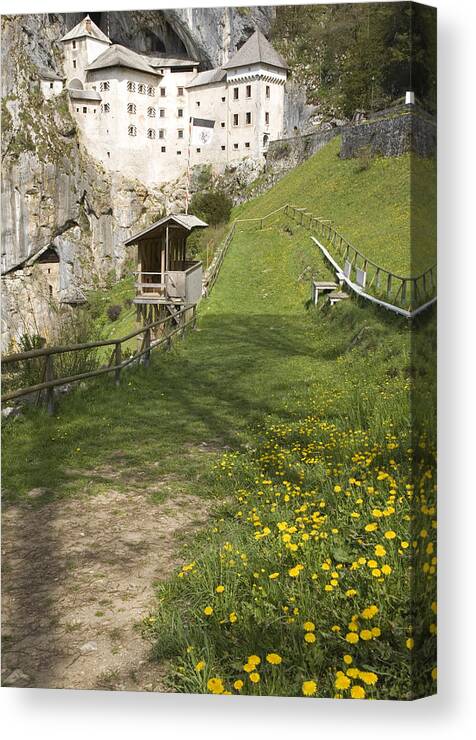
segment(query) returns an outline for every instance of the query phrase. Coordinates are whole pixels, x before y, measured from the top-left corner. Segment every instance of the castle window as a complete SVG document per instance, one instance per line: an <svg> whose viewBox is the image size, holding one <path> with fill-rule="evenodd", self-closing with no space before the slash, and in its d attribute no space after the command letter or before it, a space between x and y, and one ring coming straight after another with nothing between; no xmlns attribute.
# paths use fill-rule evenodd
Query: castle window
<svg viewBox="0 0 476 740"><path fill-rule="evenodd" d="M100 83L100 91L108 91L110 88L110 82L108 81L103 81L101 82Z"/></svg>
<svg viewBox="0 0 476 740"><path fill-rule="evenodd" d="M184 137L184 130L182 129L178 129L177 134L179 139L183 139Z"/></svg>
<svg viewBox="0 0 476 740"><path fill-rule="evenodd" d="M177 152L177 155L181 155L182 153L179 149Z"/></svg>
<svg viewBox="0 0 476 740"><path fill-rule="evenodd" d="M161 108L163 109L159 109L159 116L160 118L164 118L165 116L165 109Z"/></svg>
<svg viewBox="0 0 476 740"><path fill-rule="evenodd" d="M252 121L252 116L251 112L246 112L246 123L247 125L251 125Z"/></svg>
<svg viewBox="0 0 476 740"><path fill-rule="evenodd" d="M246 98L251 98L252 92L252 86L250 85L246 85Z"/></svg>
<svg viewBox="0 0 476 740"><path fill-rule="evenodd" d="M73 68L76 69L77 65L76 60L73 60Z"/></svg>
<svg viewBox="0 0 476 740"><path fill-rule="evenodd" d="M200 107L200 101L196 101L196 107Z"/></svg>
<svg viewBox="0 0 476 740"><path fill-rule="evenodd" d="M250 148L250 142L246 142L245 144L245 148Z"/></svg>
<svg viewBox="0 0 476 740"><path fill-rule="evenodd" d="M266 98L270 99L270 86L268 85L266 85L265 92Z"/></svg>
<svg viewBox="0 0 476 740"><path fill-rule="evenodd" d="M226 100L225 96L224 98L223 96L221 99L222 102L225 102Z"/></svg>
<svg viewBox="0 0 476 740"><path fill-rule="evenodd" d="M110 104L108 103L106 103L101 106L102 113L109 113L110 111Z"/></svg>
<svg viewBox="0 0 476 740"><path fill-rule="evenodd" d="M270 118L269 112L265 112L265 124L269 126Z"/></svg>
<svg viewBox="0 0 476 740"><path fill-rule="evenodd" d="M184 94L184 89L183 87L179 87L178 86L177 91L178 96L183 96Z"/></svg>
<svg viewBox="0 0 476 740"><path fill-rule="evenodd" d="M50 82L49 84L49 88L52 89L53 89L53 82Z"/></svg>
<svg viewBox="0 0 476 740"><path fill-rule="evenodd" d="M49 286L49 294L51 298L53 295L53 287L50 283Z"/></svg>
<svg viewBox="0 0 476 740"><path fill-rule="evenodd" d="M87 112L87 107L85 106L83 106L82 110L83 114L86 114Z"/></svg>
<svg viewBox="0 0 476 740"><path fill-rule="evenodd" d="M154 107L150 107L147 109L147 113L148 117L156 117L156 110Z"/></svg>
<svg viewBox="0 0 476 740"><path fill-rule="evenodd" d="M130 114L136 114L136 105L133 103L129 103L127 106L127 112Z"/></svg>
<svg viewBox="0 0 476 740"><path fill-rule="evenodd" d="M238 87L234 87L233 90L233 98L234 100L238 100L239 98L239 89Z"/></svg>
<svg viewBox="0 0 476 740"><path fill-rule="evenodd" d="M136 86L135 82L131 81L128 81L127 84L127 91L130 92L135 92L136 90Z"/></svg>
<svg viewBox="0 0 476 740"><path fill-rule="evenodd" d="M166 95L166 88L162 87L160 89L160 95L161 97L165 97Z"/></svg>
<svg viewBox="0 0 476 740"><path fill-rule="evenodd" d="M177 114L179 118L183 118L183 108L178 108L177 113Z"/></svg>
<svg viewBox="0 0 476 740"><path fill-rule="evenodd" d="M233 147L234 147L235 150L238 150L238 143L234 143Z"/></svg>
<svg viewBox="0 0 476 740"><path fill-rule="evenodd" d="M138 86L138 92L141 94L146 94L147 90L147 86L145 84L141 83Z"/></svg>
<svg viewBox="0 0 476 740"><path fill-rule="evenodd" d="M166 152L166 147L164 146L161 147L161 152L164 153Z"/></svg>
<svg viewBox="0 0 476 740"><path fill-rule="evenodd" d="M77 114L78 113L80 112L80 108L78 106L76 109Z"/></svg>
<svg viewBox="0 0 476 740"><path fill-rule="evenodd" d="M233 126L235 126L235 127L239 125L239 114L233 114Z"/></svg>
<svg viewBox="0 0 476 740"><path fill-rule="evenodd" d="M135 126L133 125L129 125L128 130L128 135L131 136L136 136L137 132L137 130Z"/></svg>
<svg viewBox="0 0 476 740"><path fill-rule="evenodd" d="M196 152L199 153L201 153L201 148L196 148Z"/></svg>
<svg viewBox="0 0 476 740"><path fill-rule="evenodd" d="M148 129L147 134L147 138L151 139L155 139L156 137L156 131L153 129Z"/></svg>
<svg viewBox="0 0 476 740"><path fill-rule="evenodd" d="M147 90L147 94L150 96L154 96L155 94L155 88L152 86L148 86Z"/></svg>
<svg viewBox="0 0 476 740"><path fill-rule="evenodd" d="M225 122L221 122L221 124L220 124L222 128L225 128Z"/></svg>
<svg viewBox="0 0 476 740"><path fill-rule="evenodd" d="M76 42L74 39L72 43L72 48L75 49L76 49Z"/></svg>
<svg viewBox="0 0 476 740"><path fill-rule="evenodd" d="M159 132L159 139L164 139L165 137L165 131L164 129L160 129Z"/></svg>
<svg viewBox="0 0 476 740"><path fill-rule="evenodd" d="M222 151L225 151L226 148L225 145L222 145L221 148Z"/></svg>

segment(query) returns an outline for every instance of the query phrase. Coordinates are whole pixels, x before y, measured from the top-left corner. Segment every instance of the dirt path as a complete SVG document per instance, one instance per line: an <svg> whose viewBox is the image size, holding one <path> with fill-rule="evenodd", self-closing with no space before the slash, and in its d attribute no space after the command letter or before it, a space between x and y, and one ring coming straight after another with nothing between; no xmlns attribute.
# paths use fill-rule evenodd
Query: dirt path
<svg viewBox="0 0 476 740"><path fill-rule="evenodd" d="M165 667L151 660L149 645L142 639L137 625L153 604L153 583L166 578L179 562L180 539L206 523L211 502L188 495L176 495L156 505L145 492L118 492L111 487L110 491L99 495L56 501L39 506L36 497L41 498L42 490L30 492L30 504L9 507L3 511L2 532L3 591L2 608L2 684L12 686L159 691L164 688Z"/></svg>

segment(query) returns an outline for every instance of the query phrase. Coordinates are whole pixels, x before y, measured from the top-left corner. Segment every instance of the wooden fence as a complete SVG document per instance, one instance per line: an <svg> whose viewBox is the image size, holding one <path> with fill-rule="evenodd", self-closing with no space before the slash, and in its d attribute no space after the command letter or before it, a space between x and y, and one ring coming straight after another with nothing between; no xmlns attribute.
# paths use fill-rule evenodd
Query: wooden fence
<svg viewBox="0 0 476 740"><path fill-rule="evenodd" d="M6 375L2 385L7 385L14 380L15 372L21 363L36 360L42 362L41 382L29 386L8 391L1 398L2 402L11 401L28 395L37 394L37 402L44 395L49 414L54 412L55 399L54 394L55 388L113 372L116 386L120 384L121 371L127 366L140 360L145 367L149 364L151 352L158 347L164 346L170 349L172 338L178 334L183 334L186 328L196 324L196 306L188 308L184 308L172 315L147 325L121 338L91 342L62 347L58 346L47 347L14 354L4 357L2 361L2 372ZM108 364L91 370L64 377L56 377L54 360L55 356L67 353L79 353L105 347L113 347ZM136 351L123 359L122 345L135 337L142 336L142 340ZM158 338L153 340L153 335L161 331L165 333ZM7 367L11 367L10 378L6 371ZM192 314L187 319L187 312Z"/></svg>
<svg viewBox="0 0 476 740"><path fill-rule="evenodd" d="M416 277L405 277L394 273L379 265L367 257L347 241L337 230L333 228L328 220L316 217L306 209L287 204L285 213L297 223L307 228L321 237L331 249L334 255L339 255L344 264L339 268L349 282L367 293L373 293L375 297L385 299L388 305L392 304L399 307L408 309L410 313L432 301L436 293L436 282L437 272L435 264Z"/></svg>

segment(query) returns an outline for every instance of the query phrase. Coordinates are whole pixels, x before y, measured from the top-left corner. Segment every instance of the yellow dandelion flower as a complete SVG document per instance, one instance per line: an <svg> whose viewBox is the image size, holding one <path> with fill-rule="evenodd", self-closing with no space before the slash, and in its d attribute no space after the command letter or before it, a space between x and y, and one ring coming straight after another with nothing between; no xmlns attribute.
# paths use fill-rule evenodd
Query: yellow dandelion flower
<svg viewBox="0 0 476 740"><path fill-rule="evenodd" d="M202 671L205 667L206 663L202 660L198 662L197 663L195 666L195 670L198 672Z"/></svg>
<svg viewBox="0 0 476 740"><path fill-rule="evenodd" d="M347 669L346 673L349 677L354 679L358 678L360 673L359 669L355 668L356 667L352 667L348 669Z"/></svg>
<svg viewBox="0 0 476 740"><path fill-rule="evenodd" d="M207 684L207 688L211 693L216 694L222 694L224 691L224 686L221 678L213 677L208 680Z"/></svg>
<svg viewBox="0 0 476 740"><path fill-rule="evenodd" d="M376 530L378 526L377 523L369 523L364 527L365 531L370 532L371 532Z"/></svg>
<svg viewBox="0 0 476 740"><path fill-rule="evenodd" d="M354 644L358 642L359 641L359 637L357 633L355 632L348 632L346 636L346 641L352 644Z"/></svg>
<svg viewBox="0 0 476 740"><path fill-rule="evenodd" d="M378 676L373 672L369 671L360 671L359 676L360 678L365 684L370 685L374 685L376 684L378 680Z"/></svg>
<svg viewBox="0 0 476 740"><path fill-rule="evenodd" d="M271 664L272 665L278 665L282 663L282 659L280 655L276 653L268 653L266 657L267 662Z"/></svg>
<svg viewBox="0 0 476 740"><path fill-rule="evenodd" d="M208 606L204 608L203 613L207 616L209 616L213 614L213 608L210 606Z"/></svg>
<svg viewBox="0 0 476 740"><path fill-rule="evenodd" d="M360 638L365 641L371 640L373 636L371 630L365 629L360 632Z"/></svg>
<svg viewBox="0 0 476 740"><path fill-rule="evenodd" d="M356 685L352 687L351 692L351 697L354 699L364 699L366 695L363 687Z"/></svg>
<svg viewBox="0 0 476 740"><path fill-rule="evenodd" d="M389 530L384 533L384 537L389 540L391 540L395 538L396 537L396 533L392 530Z"/></svg>
<svg viewBox="0 0 476 740"><path fill-rule="evenodd" d="M303 625L303 627L304 631L308 632L312 632L315 631L315 625L314 623L310 621L306 621Z"/></svg>
<svg viewBox="0 0 476 740"><path fill-rule="evenodd" d="M375 637L379 637L381 634L381 629L377 627L373 627L371 631L374 638Z"/></svg>
<svg viewBox="0 0 476 740"><path fill-rule="evenodd" d="M218 585L215 590L217 594L218 593L223 593L225 589L226 588L222 585Z"/></svg>
<svg viewBox="0 0 476 740"><path fill-rule="evenodd" d="M278 573L280 572L274 572L269 575L269 579L273 580L278 578L280 574Z"/></svg>
<svg viewBox="0 0 476 740"><path fill-rule="evenodd" d="M392 571L392 567L387 564L384 564L381 568L382 573L385 575L390 575Z"/></svg>
<svg viewBox="0 0 476 740"><path fill-rule="evenodd" d="M235 612L231 612L229 615L229 619L230 623L235 623L237 620L237 616Z"/></svg>
<svg viewBox="0 0 476 740"><path fill-rule="evenodd" d="M407 649L412 650L414 647L414 639L412 638L407 638L406 643L405 642Z"/></svg>
<svg viewBox="0 0 476 740"><path fill-rule="evenodd" d="M259 656L252 654L254 655L249 656L248 659L248 663L257 666L255 665L259 665L261 662L261 660Z"/></svg>
<svg viewBox="0 0 476 740"><path fill-rule="evenodd" d="M334 684L336 689L342 690L346 690L350 685L351 683L350 679L341 672L339 672L336 676L335 682Z"/></svg>
<svg viewBox="0 0 476 740"><path fill-rule="evenodd" d="M309 632L304 635L304 639L307 643L311 644L315 642L316 641L316 637L314 633L313 632Z"/></svg>
<svg viewBox="0 0 476 740"><path fill-rule="evenodd" d="M235 690L239 691L243 688L244 682L241 680L239 679L234 682L233 686L235 689Z"/></svg>
<svg viewBox="0 0 476 740"><path fill-rule="evenodd" d="M251 682L256 683L257 683L260 681L260 677L259 673L255 672L253 672L249 674L249 678Z"/></svg>
<svg viewBox="0 0 476 740"><path fill-rule="evenodd" d="M316 682L312 680L307 680L309 681L304 681L302 684L302 694L305 696L311 696L315 695L317 690L317 686Z"/></svg>
<svg viewBox="0 0 476 740"><path fill-rule="evenodd" d="M386 555L386 551L384 547L382 545L378 544L377 544L374 549L374 554L379 557L382 557Z"/></svg>
<svg viewBox="0 0 476 740"><path fill-rule="evenodd" d="M343 656L343 661L348 665L352 664L353 660L352 656L351 656L347 654Z"/></svg>

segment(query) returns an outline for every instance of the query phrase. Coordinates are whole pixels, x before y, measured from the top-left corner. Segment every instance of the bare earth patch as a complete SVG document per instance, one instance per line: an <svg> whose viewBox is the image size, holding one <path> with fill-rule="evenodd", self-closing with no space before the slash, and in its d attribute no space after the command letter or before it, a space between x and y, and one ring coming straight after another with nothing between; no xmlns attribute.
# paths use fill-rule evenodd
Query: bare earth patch
<svg viewBox="0 0 476 740"><path fill-rule="evenodd" d="M206 523L212 502L177 492L163 503L154 503L146 492L120 492L113 490L94 496L57 500L37 507L32 501L43 494L39 491L30 493L31 504L7 507L2 516L3 595L2 602L2 685L7 686L159 691L164 689L165 666L151 660L148 645L141 636L137 625L154 604L153 583L167 578L180 561L178 555L181 539Z"/></svg>

